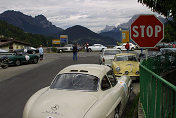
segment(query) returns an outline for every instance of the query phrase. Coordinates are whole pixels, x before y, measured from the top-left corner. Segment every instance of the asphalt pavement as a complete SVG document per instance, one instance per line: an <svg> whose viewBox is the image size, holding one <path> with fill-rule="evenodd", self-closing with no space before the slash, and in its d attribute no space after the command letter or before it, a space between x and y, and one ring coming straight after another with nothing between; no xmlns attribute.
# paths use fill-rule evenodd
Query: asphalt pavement
<svg viewBox="0 0 176 118"><path fill-rule="evenodd" d="M57 53L45 54L44 56L44 60L39 62L38 64L30 64L19 66L13 66L6 69L1 69L0 67L0 117L3 118L21 118L22 116L24 106L27 101L35 92L44 87L49 86L56 74L65 67L75 64L98 64L99 60L99 52L94 52L88 53L84 52L80 52L78 55L78 61L73 61L72 58L72 53ZM139 92L139 84L135 84L134 91Z"/></svg>

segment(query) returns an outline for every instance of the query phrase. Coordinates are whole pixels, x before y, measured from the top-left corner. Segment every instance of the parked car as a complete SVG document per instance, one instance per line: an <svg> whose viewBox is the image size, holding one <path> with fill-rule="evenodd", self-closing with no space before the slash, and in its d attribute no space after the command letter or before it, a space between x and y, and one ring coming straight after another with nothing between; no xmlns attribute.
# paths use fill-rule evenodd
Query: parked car
<svg viewBox="0 0 176 118"><path fill-rule="evenodd" d="M34 64L38 63L39 57L38 55L34 54L29 54L24 52L18 51L15 52L11 55L7 55L7 56L9 60L9 65L14 65L18 66L25 63L34 63Z"/></svg>
<svg viewBox="0 0 176 118"><path fill-rule="evenodd" d="M119 118L121 115L125 107L128 100L130 91L131 81L130 77L124 76L118 79L115 77L111 68L107 66L95 64L80 64L76 65L72 65L65 68L58 73L49 87L45 87L34 94L28 101L25 106L23 114L23 118Z"/></svg>
<svg viewBox="0 0 176 118"><path fill-rule="evenodd" d="M8 51L1 49L0 48L0 53L8 52Z"/></svg>
<svg viewBox="0 0 176 118"><path fill-rule="evenodd" d="M111 64L113 60L115 55L121 53L121 50L117 49L109 48L111 49L104 49L101 54L100 56L99 63L103 65L111 66Z"/></svg>
<svg viewBox="0 0 176 118"><path fill-rule="evenodd" d="M125 45L127 44L125 43L121 44L120 46L116 46L112 48L123 50L126 50ZM132 50L136 49L137 46L131 43L129 43L130 47L129 51L130 50Z"/></svg>
<svg viewBox="0 0 176 118"><path fill-rule="evenodd" d="M63 47L57 47L57 52L59 52L60 53L65 51L66 52L72 51L73 49L73 45L72 44L68 44Z"/></svg>
<svg viewBox="0 0 176 118"><path fill-rule="evenodd" d="M116 54L116 55L112 63L112 66L114 74L119 77L125 75L126 75L130 76L132 80L140 79L139 78L139 63L137 59L135 54L129 53L119 53L121 54Z"/></svg>
<svg viewBox="0 0 176 118"><path fill-rule="evenodd" d="M161 48L172 48L173 46L173 45L169 43L162 42L158 44L154 47L156 48L150 48L149 51L160 51Z"/></svg>
<svg viewBox="0 0 176 118"><path fill-rule="evenodd" d="M91 46L88 47L89 51L102 51L103 49L107 49L107 47L106 47L101 44L93 44L95 45Z"/></svg>

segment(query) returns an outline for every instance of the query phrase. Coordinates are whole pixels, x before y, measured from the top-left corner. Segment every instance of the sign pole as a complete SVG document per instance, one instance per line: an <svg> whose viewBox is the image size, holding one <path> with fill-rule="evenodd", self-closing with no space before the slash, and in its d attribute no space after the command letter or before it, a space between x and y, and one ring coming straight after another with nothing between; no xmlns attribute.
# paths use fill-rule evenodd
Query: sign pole
<svg viewBox="0 0 176 118"><path fill-rule="evenodd" d="M145 50L146 60L148 59L148 49Z"/></svg>

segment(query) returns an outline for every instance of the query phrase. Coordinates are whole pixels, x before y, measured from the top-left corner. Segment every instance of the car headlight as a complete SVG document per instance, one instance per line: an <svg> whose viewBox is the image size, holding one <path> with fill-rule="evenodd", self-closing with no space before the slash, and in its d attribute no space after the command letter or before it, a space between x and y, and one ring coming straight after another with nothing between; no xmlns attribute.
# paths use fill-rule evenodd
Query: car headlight
<svg viewBox="0 0 176 118"><path fill-rule="evenodd" d="M120 67L117 67L116 70L118 72L120 72Z"/></svg>
<svg viewBox="0 0 176 118"><path fill-rule="evenodd" d="M127 71L126 70L124 74L127 75L128 75L129 72Z"/></svg>
<svg viewBox="0 0 176 118"><path fill-rule="evenodd" d="M136 71L136 75L139 75L141 73L138 71Z"/></svg>

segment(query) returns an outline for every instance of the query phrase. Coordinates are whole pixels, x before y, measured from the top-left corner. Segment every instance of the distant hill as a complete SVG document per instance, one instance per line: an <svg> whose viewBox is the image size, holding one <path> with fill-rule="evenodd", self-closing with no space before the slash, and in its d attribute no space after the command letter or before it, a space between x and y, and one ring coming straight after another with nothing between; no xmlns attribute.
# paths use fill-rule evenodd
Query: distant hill
<svg viewBox="0 0 176 118"><path fill-rule="evenodd" d="M68 35L69 41L69 43L76 43L83 44L87 42L91 45L97 43L99 43L105 45L114 45L116 44L116 40L115 40L112 38L101 36L98 34L92 31L85 27L78 25L71 27L59 33L59 35Z"/></svg>
<svg viewBox="0 0 176 118"><path fill-rule="evenodd" d="M25 32L21 29L12 25L7 23L8 22L2 21L0 19L0 33L1 37L2 35L6 38L13 38L20 41L26 42L31 44L31 46L36 47L37 47L42 44L44 46L50 46L51 44L51 39L53 38L44 36L37 34L27 33Z"/></svg>
<svg viewBox="0 0 176 118"><path fill-rule="evenodd" d="M0 20L2 20L8 22L8 23L13 25L22 29L26 32L29 32L35 34L41 34L43 35L57 37L53 34L55 34L63 30L63 29L60 28L55 26L56 25L52 25L52 23L47 20L45 16L41 15L35 16L36 17L29 16L17 11L9 10L7 11L6 11L1 14L0 15Z"/></svg>

